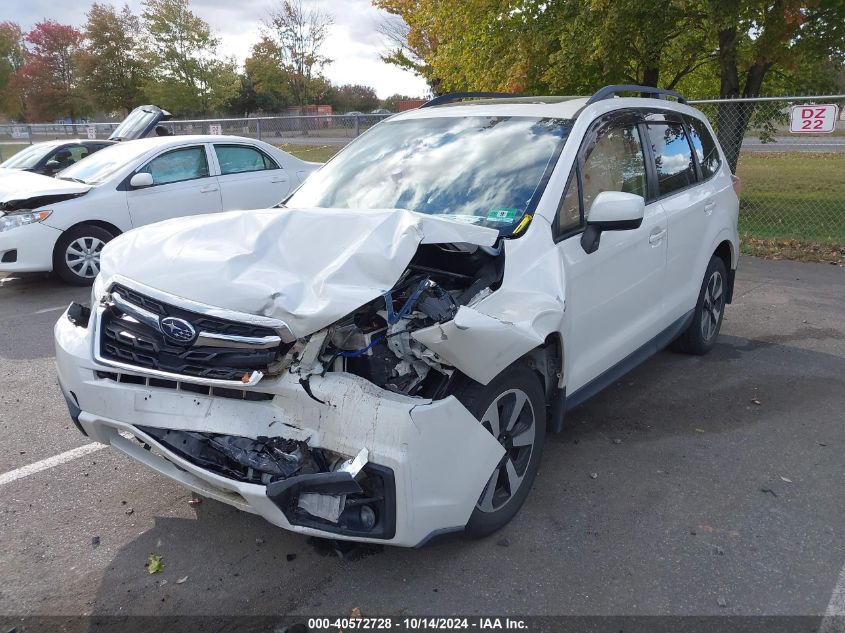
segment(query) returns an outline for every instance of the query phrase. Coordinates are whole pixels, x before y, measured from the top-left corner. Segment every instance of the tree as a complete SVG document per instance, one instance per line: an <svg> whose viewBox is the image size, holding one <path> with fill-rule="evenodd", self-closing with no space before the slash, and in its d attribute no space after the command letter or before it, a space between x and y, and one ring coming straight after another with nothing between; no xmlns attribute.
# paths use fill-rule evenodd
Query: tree
<svg viewBox="0 0 845 633"><path fill-rule="evenodd" d="M140 103L143 97L143 87L150 77L149 68L145 62L141 38L141 21L125 4L119 13L114 6L94 2L89 9L85 28L86 50L80 57L80 68L85 88L98 107L107 111L120 110L127 112Z"/></svg>
<svg viewBox="0 0 845 633"><path fill-rule="evenodd" d="M432 65L432 61L435 57L439 40L444 35L433 23L432 12L437 6L436 0L372 0L375 6L388 12L388 16L382 20L378 27L379 31L387 41L388 50L381 56L383 61L411 71L425 79L433 94L439 94L441 90L441 82Z"/></svg>
<svg viewBox="0 0 845 633"><path fill-rule="evenodd" d="M25 84L25 95L29 117L38 120L52 119L58 116L67 116L72 121L86 109L86 104L78 82L77 63L83 40L83 33L72 26L60 24L51 20L40 21L26 36L25 40L29 45L25 63L20 72Z"/></svg>
<svg viewBox="0 0 845 633"><path fill-rule="evenodd" d="M188 0L145 0L142 17L149 36L148 53L150 66L154 69L154 73L145 86L145 91L152 100L179 114L209 114L223 107L237 94L240 82L235 61L231 59L219 60L217 54L219 39L211 33L209 25L190 10Z"/></svg>
<svg viewBox="0 0 845 633"><path fill-rule="evenodd" d="M0 112L18 120L25 116L25 104L20 73L25 61L26 52L22 30L18 24L9 21L0 23Z"/></svg>
<svg viewBox="0 0 845 633"><path fill-rule="evenodd" d="M437 0L375 0L377 5L401 17L407 25L404 48L399 44L384 59L398 65L415 69L425 77L435 90L497 90L570 93L591 89L597 85L622 82L656 85L661 78L661 69L673 69L664 83L675 84L706 61L711 52L702 43L703 35L699 26L701 11L683 0L574 0L554 2L543 0L471 0L444 3ZM401 29L382 29L393 42L401 41ZM414 55L422 57L423 63L414 61Z"/></svg>
<svg viewBox="0 0 845 633"><path fill-rule="evenodd" d="M330 104L335 112L342 113L353 111L365 112L369 112L375 109L379 106L379 100L374 89L368 86L360 85L347 84L339 87L332 86L323 97L324 102Z"/></svg>
<svg viewBox="0 0 845 633"><path fill-rule="evenodd" d="M751 2L735 0L709 0L709 22L718 47L718 73L720 81L720 97L755 97L761 94L765 79L775 70L789 65L791 60L809 57L824 65L833 60L838 60L831 65L831 81L835 82L836 66L841 69L845 42L845 4L840 0L821 0L798 2L794 0L771 0ZM716 124L719 141L727 155L732 171L736 170L742 140L755 109L753 104L723 103L719 108Z"/></svg>
<svg viewBox="0 0 845 633"><path fill-rule="evenodd" d="M292 100L290 91L291 79L290 74L283 62L283 55L276 42L265 34L252 48L250 56L246 59L244 65L245 71L244 76L254 93L252 109L268 112L278 112L288 107Z"/></svg>
<svg viewBox="0 0 845 633"><path fill-rule="evenodd" d="M316 4L306 8L300 0L283 0L271 14L266 27L265 39L272 41L275 45L279 60L279 67L288 73L290 92L295 103L301 106L308 105L308 89L311 82L331 60L321 53L333 22L333 17Z"/></svg>

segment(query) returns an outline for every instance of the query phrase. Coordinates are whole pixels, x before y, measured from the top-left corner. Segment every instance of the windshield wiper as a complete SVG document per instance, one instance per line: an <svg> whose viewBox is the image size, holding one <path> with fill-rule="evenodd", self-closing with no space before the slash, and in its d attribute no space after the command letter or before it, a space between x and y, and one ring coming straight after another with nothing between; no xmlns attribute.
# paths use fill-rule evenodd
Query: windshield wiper
<svg viewBox="0 0 845 633"><path fill-rule="evenodd" d="M58 176L55 178L63 180L71 181L82 184L90 184L85 181L81 179L72 177L62 176Z"/></svg>

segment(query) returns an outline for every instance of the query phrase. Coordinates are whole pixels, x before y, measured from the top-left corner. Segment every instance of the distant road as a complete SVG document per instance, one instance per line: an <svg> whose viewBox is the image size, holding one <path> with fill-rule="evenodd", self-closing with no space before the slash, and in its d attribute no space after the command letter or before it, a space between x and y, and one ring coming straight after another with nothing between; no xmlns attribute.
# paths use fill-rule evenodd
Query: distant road
<svg viewBox="0 0 845 633"><path fill-rule="evenodd" d="M742 145L742 150L757 152L845 152L845 136L821 136L807 137L796 135L790 136L778 136L771 142L762 143L758 138L745 138Z"/></svg>

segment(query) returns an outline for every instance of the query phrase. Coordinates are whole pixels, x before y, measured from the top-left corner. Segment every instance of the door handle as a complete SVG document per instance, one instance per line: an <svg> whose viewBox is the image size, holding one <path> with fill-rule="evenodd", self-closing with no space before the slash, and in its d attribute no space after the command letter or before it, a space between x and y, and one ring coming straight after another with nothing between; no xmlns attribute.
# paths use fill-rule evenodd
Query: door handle
<svg viewBox="0 0 845 633"><path fill-rule="evenodd" d="M664 228L651 233L648 240L651 245L655 245L658 244L666 233L668 229Z"/></svg>
<svg viewBox="0 0 845 633"><path fill-rule="evenodd" d="M209 185L210 186L205 186L200 189L200 192L203 193L215 192L219 190L217 186Z"/></svg>
<svg viewBox="0 0 845 633"><path fill-rule="evenodd" d="M705 214L710 215L713 211L714 210L716 205L715 201L711 200L710 200L706 202L704 206L704 210Z"/></svg>
<svg viewBox="0 0 845 633"><path fill-rule="evenodd" d="M278 178L273 178L271 181L271 183L282 183L287 181L287 178L281 177L276 177Z"/></svg>

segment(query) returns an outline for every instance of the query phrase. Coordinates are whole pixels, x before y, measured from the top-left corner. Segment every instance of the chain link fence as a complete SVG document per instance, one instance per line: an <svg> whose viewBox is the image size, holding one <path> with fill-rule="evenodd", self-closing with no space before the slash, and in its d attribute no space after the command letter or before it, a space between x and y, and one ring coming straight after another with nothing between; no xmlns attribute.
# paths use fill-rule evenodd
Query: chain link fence
<svg viewBox="0 0 845 633"><path fill-rule="evenodd" d="M160 124L173 134L218 134L242 136L259 139L271 143L290 143L307 144L313 142L343 145L390 115L368 114L339 115L276 116L264 117L199 119L166 121ZM0 124L0 142L29 144L46 140L87 138L106 139L119 125L120 121L105 123L98 122L69 124L62 123L50 124Z"/></svg>
<svg viewBox="0 0 845 633"><path fill-rule="evenodd" d="M758 242L781 243L787 248L812 249L819 245L831 248L845 258L845 119L845 95L690 101L691 105L703 111L712 123L732 167L742 182L740 229L746 245ZM292 116L167 121L162 124L173 134L219 134L244 136L279 145L340 147L388 116L371 114ZM11 143L25 144L54 139L107 138L119 123L90 123L86 124L0 125L0 156L7 155ZM822 134L811 129L797 133L789 131L792 108L815 106L833 104L837 109L834 131Z"/></svg>
<svg viewBox="0 0 845 633"><path fill-rule="evenodd" d="M768 242L770 248L811 249L818 245L838 248L840 257L845 254L845 119L845 95L824 96L690 101L691 105L705 113L716 131L725 154L742 183L740 218L740 231L749 250L754 251L755 243ZM822 105L835 105L836 120L820 122L816 117ZM801 122L796 126L810 128L796 132L789 130L794 108L798 109L794 116ZM829 121L834 131L823 133L812 128L827 126ZM809 120L801 118L802 110L808 110ZM825 115L833 117L829 110Z"/></svg>

